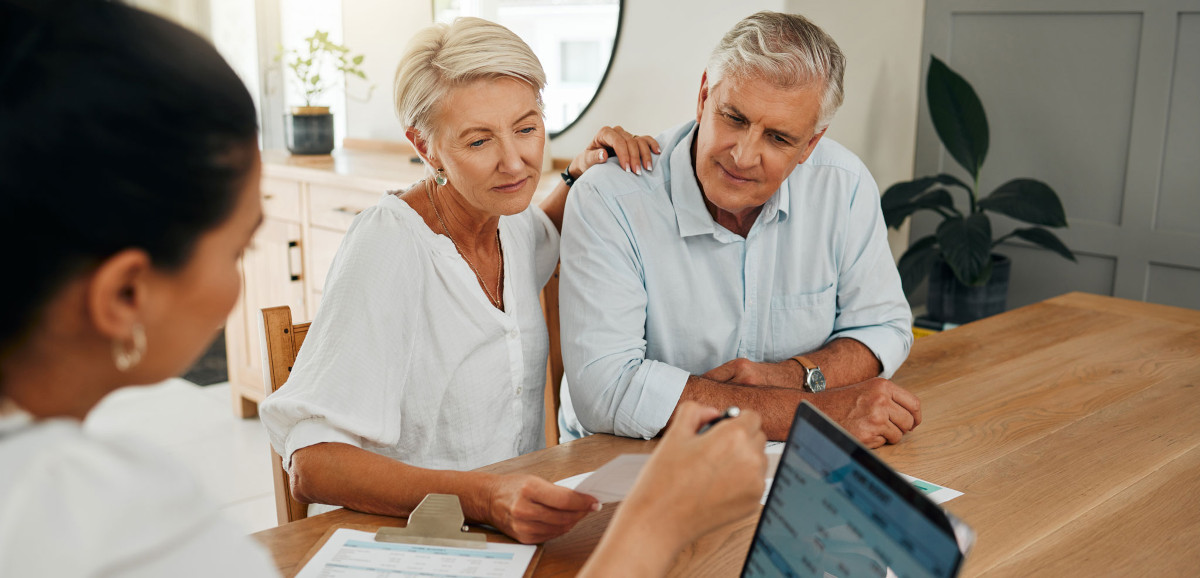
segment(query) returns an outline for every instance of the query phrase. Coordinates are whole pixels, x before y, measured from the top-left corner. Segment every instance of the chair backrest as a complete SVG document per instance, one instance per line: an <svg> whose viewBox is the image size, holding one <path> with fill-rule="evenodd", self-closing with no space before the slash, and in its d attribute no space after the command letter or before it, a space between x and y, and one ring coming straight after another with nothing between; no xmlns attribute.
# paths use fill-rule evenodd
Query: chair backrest
<svg viewBox="0 0 1200 578"><path fill-rule="evenodd" d="M549 336L549 357L547 365L547 379L545 395L546 413L545 426L546 446L550 447L558 444L559 434L557 415L561 404L560 389L564 372L561 350L561 344L559 310L559 270L557 267L541 293L541 302Z"/></svg>
<svg viewBox="0 0 1200 578"><path fill-rule="evenodd" d="M261 309L263 326L261 330L264 380L267 395L271 394L285 383L289 376L297 354L305 339L310 323L293 324L291 312L287 305ZM281 457L271 448L272 466L278 524L282 524L306 518L308 505L296 500L292 496L289 474L283 467Z"/></svg>

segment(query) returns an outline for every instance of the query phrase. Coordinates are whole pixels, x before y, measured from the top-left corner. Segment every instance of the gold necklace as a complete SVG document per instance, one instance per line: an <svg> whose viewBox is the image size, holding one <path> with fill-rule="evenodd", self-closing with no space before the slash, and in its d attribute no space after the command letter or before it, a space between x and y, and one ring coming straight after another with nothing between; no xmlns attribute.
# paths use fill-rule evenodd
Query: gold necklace
<svg viewBox="0 0 1200 578"><path fill-rule="evenodd" d="M503 262L499 231L497 227L496 235L498 279L497 281L496 294L493 294L484 281L482 276L472 262L459 246L450 233L434 201L429 181L423 179L428 199L443 230L461 256L474 273L489 299L496 308L503 310L502 302L498 295L502 298Z"/></svg>

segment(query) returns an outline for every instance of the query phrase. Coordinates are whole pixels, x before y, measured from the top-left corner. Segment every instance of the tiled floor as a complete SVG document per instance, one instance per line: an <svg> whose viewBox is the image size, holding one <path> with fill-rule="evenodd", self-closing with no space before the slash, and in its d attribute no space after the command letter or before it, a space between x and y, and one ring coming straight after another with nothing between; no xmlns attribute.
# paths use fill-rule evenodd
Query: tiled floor
<svg viewBox="0 0 1200 578"><path fill-rule="evenodd" d="M111 433L135 436L162 449L191 469L223 513L249 533L273 527L276 523L269 448L266 434L257 418L241 420L233 417L228 383L201 387L180 379L172 379L158 385L119 390L101 402L88 417L84 427L95 433Z"/></svg>

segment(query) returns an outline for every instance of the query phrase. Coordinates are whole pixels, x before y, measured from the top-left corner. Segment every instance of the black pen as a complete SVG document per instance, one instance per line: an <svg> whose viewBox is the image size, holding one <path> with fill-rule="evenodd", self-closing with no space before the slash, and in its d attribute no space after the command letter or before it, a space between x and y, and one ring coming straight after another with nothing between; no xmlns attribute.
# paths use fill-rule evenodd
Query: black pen
<svg viewBox="0 0 1200 578"><path fill-rule="evenodd" d="M723 413L723 414L705 424L698 430L697 434L703 434L713 426L725 419L738 417L740 414L740 408L736 406L729 406Z"/></svg>

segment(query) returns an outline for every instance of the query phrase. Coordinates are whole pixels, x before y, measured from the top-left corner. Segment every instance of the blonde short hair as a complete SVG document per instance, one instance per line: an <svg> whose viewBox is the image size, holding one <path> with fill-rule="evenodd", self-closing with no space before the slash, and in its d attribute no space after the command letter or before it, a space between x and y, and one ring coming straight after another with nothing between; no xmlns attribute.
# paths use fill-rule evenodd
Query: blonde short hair
<svg viewBox="0 0 1200 578"><path fill-rule="evenodd" d="M453 88L478 79L511 78L525 82L536 89L539 109L543 106L541 93L546 83L545 73L537 57L526 43L504 26L479 18L461 16L448 25L439 23L422 29L409 42L396 73L394 88L394 96L397 113L406 128L413 127L428 141L436 134L437 103Z"/></svg>
<svg viewBox="0 0 1200 578"><path fill-rule="evenodd" d="M834 40L820 28L803 16L767 11L761 11L742 20L724 36L712 53L706 69L709 86L714 87L725 75L740 78L763 78L782 88L808 87L819 81L823 86L817 131L828 126L843 101L843 77L846 64L845 57Z"/></svg>

